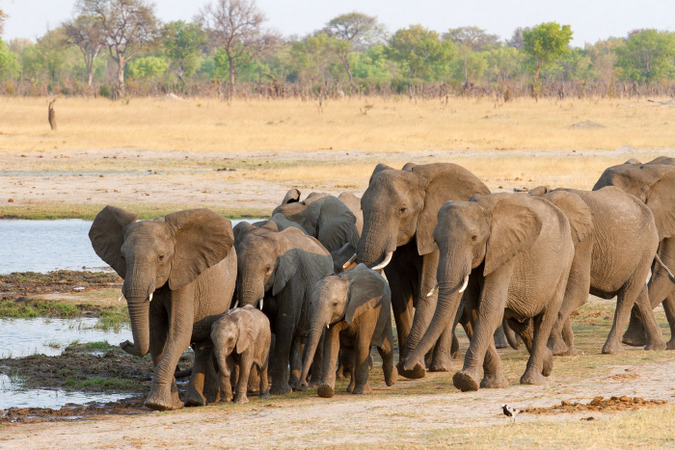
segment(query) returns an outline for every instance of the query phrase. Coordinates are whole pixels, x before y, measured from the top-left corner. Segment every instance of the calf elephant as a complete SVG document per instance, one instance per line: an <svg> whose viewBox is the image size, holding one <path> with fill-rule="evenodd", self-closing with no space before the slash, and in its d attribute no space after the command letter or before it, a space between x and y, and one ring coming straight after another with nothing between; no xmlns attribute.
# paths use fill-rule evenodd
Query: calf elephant
<svg viewBox="0 0 675 450"><path fill-rule="evenodd" d="M380 274L362 264L342 274L327 276L315 284L310 300L309 307L311 314L311 330L306 344L307 348L303 365L301 384L306 385L306 377L325 328L322 379L316 391L322 397L332 397L334 393L336 370L336 364L340 350L353 350L345 353L353 359L346 364L351 374L351 381L346 392L357 394L370 393L371 389L368 382L371 358L370 353L372 346L376 346L382 358L385 383L390 387L396 380L396 371L393 358L393 337L391 323L390 289L386 281Z"/></svg>
<svg viewBox="0 0 675 450"><path fill-rule="evenodd" d="M628 321L630 309L635 303L645 318L649 338L647 349L660 350L666 347L650 306L645 282L658 244L658 234L650 210L636 198L614 187L607 187L596 191L587 191L568 189L558 189L542 196L554 203L568 216L577 242L575 255L563 304L551 335L550 344L555 354L576 354L569 318L571 312L585 303L589 293L607 299L617 297L616 311L612 328L603 349L603 353L616 353L622 350L619 334ZM537 188L530 193L542 193L547 188ZM592 224L591 220L587 218L592 213Z"/></svg>
<svg viewBox="0 0 675 450"><path fill-rule="evenodd" d="M189 406L205 404L204 379L208 372L211 350L210 331L213 320L229 308L235 286L237 266L233 232L230 221L209 210L203 209L181 211L150 221L135 221L138 215L113 206L106 206L93 221L89 234L95 252L124 279L122 291L127 300L134 343L124 342L121 347L130 354L141 356L150 351L155 366L152 385L144 405L157 410L176 409L182 407L175 384L174 371L182 352L191 344L195 352L195 363L184 403ZM213 394L208 400L216 400Z"/></svg>
<svg viewBox="0 0 675 450"><path fill-rule="evenodd" d="M267 366L271 340L270 322L265 314L248 304L247 306L232 309L223 314L213 323L211 331L211 339L213 343L213 353L219 368L221 400L228 401L233 400L231 375L234 367L236 376L236 394L234 398L235 403L248 403L247 392L250 371L255 367L259 380L259 393L261 397L269 396Z"/></svg>
<svg viewBox="0 0 675 450"><path fill-rule="evenodd" d="M675 158L660 157L646 164L630 163L614 166L605 170L592 189L597 190L607 186L614 186L640 199L652 211L659 236L659 245L658 254L662 262L673 271L675 267ZM648 296L652 307L655 307L662 302L670 328L671 337L667 344L667 349L675 349L675 284L669 279L669 275L657 260L652 265L652 276L648 285ZM647 341L644 327L641 323L639 312L634 308L628 329L623 337L623 342L630 345L645 345Z"/></svg>
<svg viewBox="0 0 675 450"><path fill-rule="evenodd" d="M328 194L312 193L304 201L299 201L300 193L296 188L287 193L281 205L275 208L273 212L273 220L280 215L290 221L298 224L308 234L318 239L327 250L331 252L337 250L347 243L357 246L359 238L359 232L356 225L357 218L347 205L338 198Z"/></svg>
<svg viewBox="0 0 675 450"><path fill-rule="evenodd" d="M297 228L288 228L280 232L272 221L260 227L256 227L246 222L241 222L234 229L238 263L236 295L238 305L260 306L264 313L268 316L275 339L274 349L270 355L271 394L289 393L293 387L297 387L301 368L301 360L292 357L300 348L303 337L309 330L309 323L307 315L307 303L313 284L332 272L333 265L330 253L314 238L307 235ZM289 385L289 362L294 358L292 375Z"/></svg>
<svg viewBox="0 0 675 450"><path fill-rule="evenodd" d="M425 375L425 364L420 364L409 370L403 370L403 364L409 352L416 346L430 321L436 306L437 294L427 295L435 284L438 261L438 248L432 237L439 209L447 200L467 200L474 194L488 194L489 190L481 180L459 165L443 163L420 165L409 163L399 170L380 164L375 168L361 202L364 218L363 232L357 248L357 262L376 269L384 269L392 290L392 303L398 336L399 348L399 374L411 378L419 378ZM448 371L451 361L452 323L433 351L430 371Z"/></svg>
<svg viewBox="0 0 675 450"><path fill-rule="evenodd" d="M552 354L546 345L562 302L574 253L574 249L569 223L562 211L546 200L522 194L474 195L470 201L452 201L445 204L438 213L438 223L434 230L434 238L440 250L438 269L438 305L427 331L405 363L407 370L423 357L446 327L453 322L465 289L464 302L473 320L473 335L465 357L463 369L453 376L453 384L462 391L476 390L480 387L503 387L507 385L492 338L503 317L514 330L520 331L522 323L534 319L534 333L527 368L520 381L525 384L541 384L552 369ZM484 367L484 378L480 381L480 365Z"/></svg>

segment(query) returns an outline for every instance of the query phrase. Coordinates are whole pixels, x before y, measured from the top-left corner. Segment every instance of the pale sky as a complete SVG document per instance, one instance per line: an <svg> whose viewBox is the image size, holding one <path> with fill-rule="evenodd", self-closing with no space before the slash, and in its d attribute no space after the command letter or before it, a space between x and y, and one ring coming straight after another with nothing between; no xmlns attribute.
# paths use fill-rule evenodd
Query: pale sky
<svg viewBox="0 0 675 450"><path fill-rule="evenodd" d="M611 37L625 37L633 29L654 28L660 31L675 31L675 0L423 0L257 0L257 5L267 16L266 27L277 29L283 36L303 36L320 28L331 19L341 14L355 11L376 17L391 33L414 24L418 24L441 33L451 28L466 26L476 26L505 40L510 38L517 27L530 27L543 22L554 21L562 25L571 24L573 35L572 45L580 47ZM19 37L35 40L50 28L56 28L65 20L73 17L75 0L0 0L0 5L9 16L2 39L6 41ZM192 20L202 6L214 0L156 0L157 12L161 21Z"/></svg>

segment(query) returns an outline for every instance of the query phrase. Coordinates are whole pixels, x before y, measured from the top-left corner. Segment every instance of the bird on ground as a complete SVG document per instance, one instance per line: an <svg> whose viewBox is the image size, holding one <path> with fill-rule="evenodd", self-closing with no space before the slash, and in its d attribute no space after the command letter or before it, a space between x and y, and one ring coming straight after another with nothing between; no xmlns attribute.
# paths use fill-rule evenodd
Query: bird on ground
<svg viewBox="0 0 675 450"><path fill-rule="evenodd" d="M515 423L515 419L518 414L522 412L522 410L519 410L509 406L506 404L502 404L501 408L504 415L509 418L510 423Z"/></svg>

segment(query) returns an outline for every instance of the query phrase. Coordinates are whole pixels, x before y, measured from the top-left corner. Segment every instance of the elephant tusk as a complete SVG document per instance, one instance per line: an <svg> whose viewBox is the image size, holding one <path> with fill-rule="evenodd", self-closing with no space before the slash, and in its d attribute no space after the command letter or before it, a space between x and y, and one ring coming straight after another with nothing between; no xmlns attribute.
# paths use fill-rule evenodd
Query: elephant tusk
<svg viewBox="0 0 675 450"><path fill-rule="evenodd" d="M433 296L438 289L439 287L439 283L437 282L431 290L427 293L426 297L430 297Z"/></svg>
<svg viewBox="0 0 675 450"><path fill-rule="evenodd" d="M357 257L357 256L356 252L348 261L343 264L342 268L345 270L351 268L351 264L354 263Z"/></svg>
<svg viewBox="0 0 675 450"><path fill-rule="evenodd" d="M261 297L259 305L259 308L262 312L263 308L263 303L264 299L262 298Z"/></svg>
<svg viewBox="0 0 675 450"><path fill-rule="evenodd" d="M327 324L326 327L328 329L330 329L330 324Z"/></svg>
<svg viewBox="0 0 675 450"><path fill-rule="evenodd" d="M148 298L148 302L152 302L154 293L155 292L151 293L150 293Z"/></svg>
<svg viewBox="0 0 675 450"><path fill-rule="evenodd" d="M239 304L239 300L236 300L234 306L231 308L237 308L238 304Z"/></svg>
<svg viewBox="0 0 675 450"><path fill-rule="evenodd" d="M381 263L376 266L371 269L373 270L379 270L383 269L390 263L393 256L393 252L391 251L389 252L388 252L385 258Z"/></svg>
<svg viewBox="0 0 675 450"><path fill-rule="evenodd" d="M469 279L469 275L467 274L464 279L464 282L462 286L459 290L458 292L461 293L463 293L466 289L468 285Z"/></svg>
<svg viewBox="0 0 675 450"><path fill-rule="evenodd" d="M118 299L118 301L123 301L121 300L125 299L125 295L122 293Z"/></svg>

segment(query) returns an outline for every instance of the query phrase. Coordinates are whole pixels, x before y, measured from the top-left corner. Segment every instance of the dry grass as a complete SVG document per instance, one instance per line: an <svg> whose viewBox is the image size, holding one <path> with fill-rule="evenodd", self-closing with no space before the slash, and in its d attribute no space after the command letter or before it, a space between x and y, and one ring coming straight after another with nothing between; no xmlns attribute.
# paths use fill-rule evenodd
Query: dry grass
<svg viewBox="0 0 675 450"><path fill-rule="evenodd" d="M14 152L89 149L133 149L222 152L313 151L324 149L386 152L470 149L543 149L613 149L623 147L666 149L675 146L675 129L672 109L658 107L644 99L619 100L579 99L558 100L521 98L509 103L496 102L490 98L469 99L453 98L446 104L439 100L415 101L394 97L390 99L367 99L374 105L365 116L360 110L366 100L355 98L325 102L321 112L314 101L284 100L239 100L225 102L214 99L192 99L173 101L160 98L133 98L129 102L100 99L63 98L55 104L59 131L51 133L47 121L47 100L36 98L0 98L0 150ZM600 128L570 128L575 124L588 121L598 123Z"/></svg>

